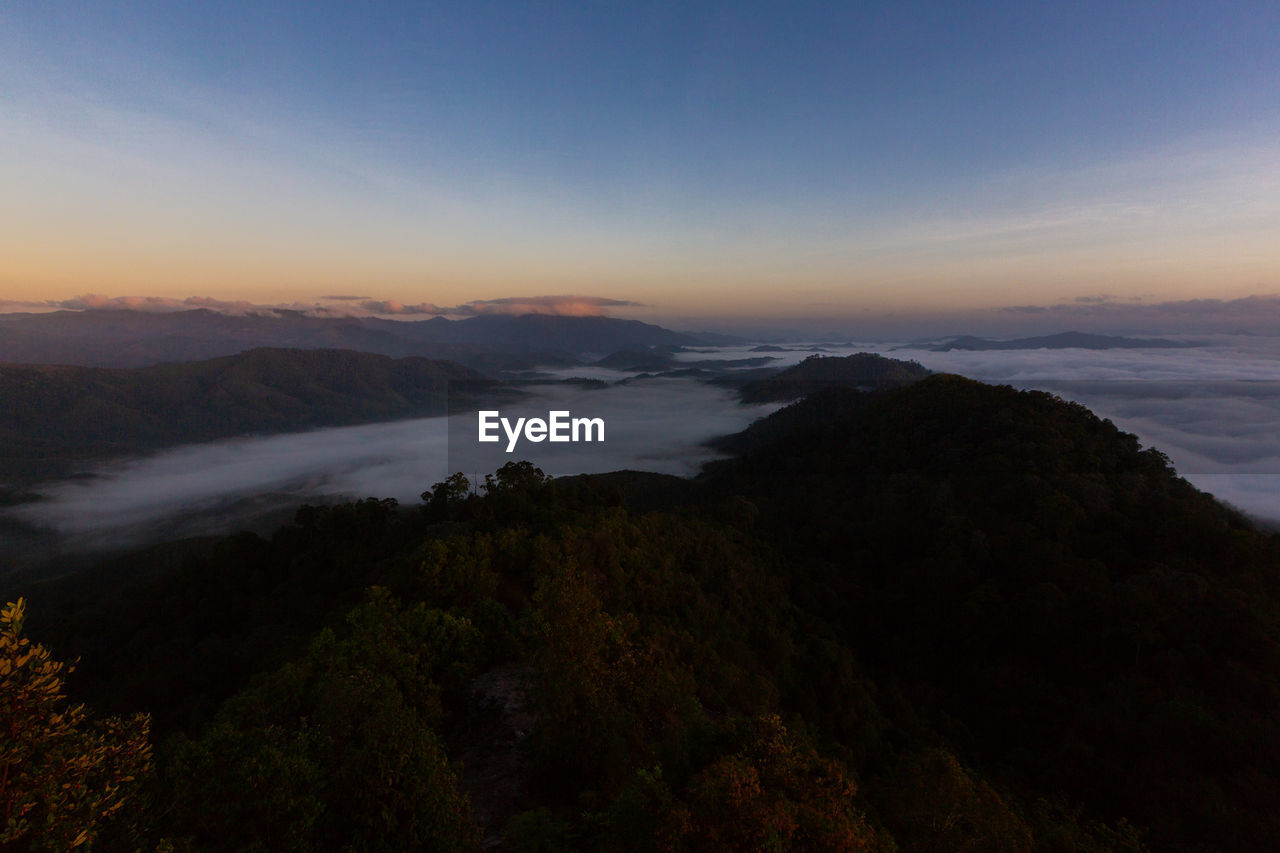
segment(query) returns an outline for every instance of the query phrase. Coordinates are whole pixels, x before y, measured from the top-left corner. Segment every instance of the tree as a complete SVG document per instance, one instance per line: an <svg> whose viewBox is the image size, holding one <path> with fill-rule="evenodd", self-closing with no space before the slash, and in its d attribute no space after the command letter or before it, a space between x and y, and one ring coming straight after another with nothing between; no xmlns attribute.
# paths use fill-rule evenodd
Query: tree
<svg viewBox="0 0 1280 853"><path fill-rule="evenodd" d="M472 493L471 482L460 472L456 472L448 477L443 481L433 484L432 488L423 492L421 496L422 501L432 510L443 510L456 505L467 499Z"/></svg>
<svg viewBox="0 0 1280 853"><path fill-rule="evenodd" d="M679 839L676 848L697 851L869 851L891 849L890 843L872 828L855 803L856 785L838 762L820 757L814 749L789 732L776 715L764 715L751 720L745 733L747 740L740 752L719 759L691 780L687 806L672 811L673 836Z"/></svg>
<svg viewBox="0 0 1280 853"><path fill-rule="evenodd" d="M118 813L130 800L141 777L150 771L149 715L90 722L84 705L68 706L64 688L65 675L73 668L54 660L48 649L21 636L26 604L21 598L0 610L0 806L4 812L4 824L0 828L0 847L5 849L56 850L89 849L103 821Z"/></svg>
<svg viewBox="0 0 1280 853"><path fill-rule="evenodd" d="M498 494L506 492L533 492L550 481L551 477L528 461L507 462L497 470L494 475L485 474L485 494Z"/></svg>
<svg viewBox="0 0 1280 853"><path fill-rule="evenodd" d="M473 850L479 841L467 798L458 790L457 775L433 726L441 720L440 685L459 685L469 677L480 638L468 621L421 604L405 607L384 589L374 587L367 603L348 614L349 632L321 631L303 658L264 675L223 705L214 723L198 741L180 740L163 777L170 801L164 818L171 836L190 840L193 848L205 851L408 850Z"/></svg>
<svg viewBox="0 0 1280 853"><path fill-rule="evenodd" d="M890 776L883 801L886 820L904 850L921 853L988 850L1029 851L1032 847L1032 835L1029 828L1004 799L983 778L965 769L951 752L942 748L932 748L915 753L902 760Z"/></svg>

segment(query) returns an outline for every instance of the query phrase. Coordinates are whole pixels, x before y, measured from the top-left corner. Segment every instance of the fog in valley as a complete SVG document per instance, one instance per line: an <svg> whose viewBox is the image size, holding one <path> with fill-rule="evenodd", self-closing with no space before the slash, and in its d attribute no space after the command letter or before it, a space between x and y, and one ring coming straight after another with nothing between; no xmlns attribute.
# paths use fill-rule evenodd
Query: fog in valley
<svg viewBox="0 0 1280 853"><path fill-rule="evenodd" d="M598 367L548 369L555 378L583 377L614 383L605 388L567 385L534 386L516 414L561 410L606 420L606 442L556 445L522 442L511 455L458 438L475 436L476 414L400 421L191 445L101 466L83 478L40 486L41 500L8 510L11 517L86 545L127 544L155 537L232 529L266 507L285 508L302 502L374 496L416 502L420 493L455 470L482 477L507 459L529 459L555 475L634 469L691 477L714 453L707 440L739 431L777 406L745 406L727 389L689 378L630 378L633 373ZM797 363L816 352L835 356L868 350L985 381L1046 390L1084 405L1168 455L1183 477L1261 519L1280 520L1280 347L1270 338L1235 336L1206 339L1201 346L1172 349L933 351L926 346L887 342L784 344L783 351L767 352L776 367ZM707 348L676 354L679 361L761 357L747 346Z"/></svg>
<svg viewBox="0 0 1280 853"><path fill-rule="evenodd" d="M100 467L89 477L45 486L42 500L10 511L13 516L94 547L110 539L137 541L153 537L162 526L168 534L204 532L243 520L243 515L261 507L262 501L244 505L245 498L270 495L269 506L321 499L388 497L416 503L421 493L457 469L480 479L506 461L529 459L553 476L635 469L684 476L695 475L701 464L715 455L705 442L741 430L777 406L741 406L730 391L688 379L643 379L601 388L574 386L534 386L519 406L502 406L503 414L567 410L576 415L605 419L605 442L549 445L521 442L513 454L505 454L506 441L481 448L475 441L478 422L474 413L444 418L426 418L190 445Z"/></svg>
<svg viewBox="0 0 1280 853"><path fill-rule="evenodd" d="M835 356L863 350L917 361L932 370L959 374L991 383L1045 390L1081 404L1168 455L1180 474L1198 487L1269 523L1280 520L1280 381L1280 341L1267 337L1239 335L1195 338L1196 347L1092 350L1058 349L935 352L927 347L881 342L851 342L846 346L822 345L821 349ZM797 363L812 353L811 349L799 347L776 354L778 365ZM682 354L682 358L742 358L751 348L731 348L713 354Z"/></svg>

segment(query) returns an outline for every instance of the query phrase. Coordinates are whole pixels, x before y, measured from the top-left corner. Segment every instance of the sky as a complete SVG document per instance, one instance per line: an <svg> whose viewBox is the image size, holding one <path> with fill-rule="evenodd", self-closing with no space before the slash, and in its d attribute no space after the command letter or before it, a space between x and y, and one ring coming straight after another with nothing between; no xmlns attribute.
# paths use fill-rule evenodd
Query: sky
<svg viewBox="0 0 1280 853"><path fill-rule="evenodd" d="M1082 304L1080 300L1159 304L1280 294L1280 5L1274 2L712 3L519 2L401 3L74 3L9 1L0 13L0 300L19 305L99 295L293 304L346 293L402 305L458 305L569 294L633 304L612 312L637 319L828 322L882 315Z"/></svg>

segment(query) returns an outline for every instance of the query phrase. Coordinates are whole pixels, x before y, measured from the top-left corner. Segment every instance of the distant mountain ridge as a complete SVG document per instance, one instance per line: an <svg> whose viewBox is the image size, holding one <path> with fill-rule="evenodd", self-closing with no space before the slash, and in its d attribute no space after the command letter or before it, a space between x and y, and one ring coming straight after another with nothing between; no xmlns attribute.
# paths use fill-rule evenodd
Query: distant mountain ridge
<svg viewBox="0 0 1280 853"><path fill-rule="evenodd" d="M858 353L843 357L814 355L795 365L766 378L746 382L739 387L739 394L744 402L755 403L794 400L821 390L831 388L850 388L862 390L876 390L907 385L929 376L931 372L917 362L894 359L870 353Z"/></svg>
<svg viewBox="0 0 1280 853"><path fill-rule="evenodd" d="M1078 348L1082 349L1145 348L1182 348L1199 346L1199 343L1177 341L1161 338L1136 338L1102 335L1070 331L1051 335L1004 340L994 340L973 336L961 336L936 346L930 347L931 351L940 352L955 350L983 351L988 350L1056 349Z"/></svg>
<svg viewBox="0 0 1280 853"><path fill-rule="evenodd" d="M584 317L537 314L519 315L485 315L454 321L441 317L419 322L406 322L369 318L361 321L366 327L379 330L408 341L499 348L507 351L554 350L578 353L607 353L623 347L673 346L696 345L703 343L701 338L638 321L599 316Z"/></svg>
<svg viewBox="0 0 1280 853"><path fill-rule="evenodd" d="M544 352L551 356L601 355L625 347L708 345L714 338L682 333L638 321L596 316L582 317L547 315L484 315L456 321L440 317L418 322L352 317L324 318L292 311L238 316L202 309L197 310L162 313L125 310L63 311L41 314L0 314L0 362L116 367L141 367L165 362L190 361L227 356L258 347L346 349L395 357L443 358L483 368L493 368L493 353L518 356Z"/></svg>
<svg viewBox="0 0 1280 853"><path fill-rule="evenodd" d="M413 357L400 359L344 350L262 349L211 360L132 368L0 364L0 478L25 483L65 473L75 461L141 452L181 443L205 441L251 433L274 433L445 413L450 386L481 392L501 384L459 364Z"/></svg>

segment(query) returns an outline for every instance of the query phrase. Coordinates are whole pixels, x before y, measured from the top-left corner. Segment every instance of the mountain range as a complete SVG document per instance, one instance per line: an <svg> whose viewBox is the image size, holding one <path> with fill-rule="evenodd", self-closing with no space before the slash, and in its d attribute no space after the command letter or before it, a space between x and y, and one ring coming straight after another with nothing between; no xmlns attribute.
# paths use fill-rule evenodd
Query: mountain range
<svg viewBox="0 0 1280 853"><path fill-rule="evenodd" d="M170 445L238 436L444 414L450 397L495 392L502 384L470 368L451 362L348 351L259 348L235 355L196 362L169 363L142 368L117 368L0 364L0 477L11 484L51 478L67 473L76 461L143 452Z"/></svg>
<svg viewBox="0 0 1280 853"><path fill-rule="evenodd" d="M515 315L483 315L456 321L441 317L420 321L396 321L370 317L317 317L285 309L271 314L230 315L206 309L171 312L109 310L0 314L0 362L117 367L138 367L167 362L192 361L230 355L257 347L346 349L397 357L415 356L448 359L482 368L502 367L500 356L517 357L538 353L547 361L582 356L598 357L624 347L706 345L730 341L721 335L682 333L638 321L597 316Z"/></svg>
<svg viewBox="0 0 1280 853"><path fill-rule="evenodd" d="M1136 338L1095 334L1071 331L1051 335L1002 340L995 340L972 336L961 336L931 347L931 351L942 352L954 350L970 350L974 351L993 350L1056 349L1080 348L1087 349L1181 348L1199 346L1197 342L1177 341L1161 338Z"/></svg>

